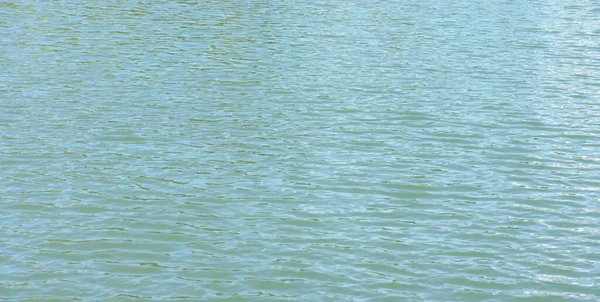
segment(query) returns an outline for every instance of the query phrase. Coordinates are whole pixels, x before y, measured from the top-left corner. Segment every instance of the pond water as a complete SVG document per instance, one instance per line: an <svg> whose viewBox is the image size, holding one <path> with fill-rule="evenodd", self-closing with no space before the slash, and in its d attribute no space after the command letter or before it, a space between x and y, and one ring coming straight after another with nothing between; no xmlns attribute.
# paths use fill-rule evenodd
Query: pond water
<svg viewBox="0 0 600 302"><path fill-rule="evenodd" d="M600 1L432 1L414 0L392 1L34 1L0 2L0 203L0 300L125 300L472 301L598 301L600 297Z"/></svg>

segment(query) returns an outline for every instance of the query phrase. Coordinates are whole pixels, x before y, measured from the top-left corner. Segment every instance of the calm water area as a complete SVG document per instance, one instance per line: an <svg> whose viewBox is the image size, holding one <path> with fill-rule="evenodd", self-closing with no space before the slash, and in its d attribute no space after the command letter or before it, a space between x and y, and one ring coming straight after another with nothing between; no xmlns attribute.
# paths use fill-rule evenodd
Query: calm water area
<svg viewBox="0 0 600 302"><path fill-rule="evenodd" d="M0 301L181 301L600 301L600 2L581 0L401 0L395 1L269 0L208 1L160 0L38 1L0 1Z"/></svg>

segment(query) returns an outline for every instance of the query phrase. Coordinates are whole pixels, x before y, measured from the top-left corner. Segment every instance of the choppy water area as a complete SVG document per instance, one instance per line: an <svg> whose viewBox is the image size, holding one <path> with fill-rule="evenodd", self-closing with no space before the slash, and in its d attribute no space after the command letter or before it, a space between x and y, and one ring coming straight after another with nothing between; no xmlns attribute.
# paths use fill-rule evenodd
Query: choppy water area
<svg viewBox="0 0 600 302"><path fill-rule="evenodd" d="M0 264L0 300L139 300L458 301L598 301L600 282L600 3L595 1L117 1L26 1L0 2Z"/></svg>

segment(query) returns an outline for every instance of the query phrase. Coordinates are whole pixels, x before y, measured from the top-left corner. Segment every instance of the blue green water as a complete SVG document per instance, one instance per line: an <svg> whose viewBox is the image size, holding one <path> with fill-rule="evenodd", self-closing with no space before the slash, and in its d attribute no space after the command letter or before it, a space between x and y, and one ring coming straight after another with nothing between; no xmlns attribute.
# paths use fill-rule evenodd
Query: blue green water
<svg viewBox="0 0 600 302"><path fill-rule="evenodd" d="M0 1L0 300L17 301L105 300L350 301L599 301L600 292L600 1L483 1L327 1L22 1Z"/></svg>

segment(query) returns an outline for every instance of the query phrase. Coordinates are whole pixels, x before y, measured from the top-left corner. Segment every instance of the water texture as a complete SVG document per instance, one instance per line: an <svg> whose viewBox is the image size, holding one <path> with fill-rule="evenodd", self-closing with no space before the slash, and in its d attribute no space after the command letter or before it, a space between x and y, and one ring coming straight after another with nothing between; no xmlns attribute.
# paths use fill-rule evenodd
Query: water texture
<svg viewBox="0 0 600 302"><path fill-rule="evenodd" d="M17 301L104 300L351 301L599 301L600 294L600 1L509 1L491 0L311 1L37 1L0 1L0 300Z"/></svg>

